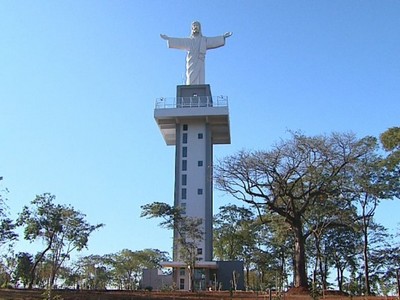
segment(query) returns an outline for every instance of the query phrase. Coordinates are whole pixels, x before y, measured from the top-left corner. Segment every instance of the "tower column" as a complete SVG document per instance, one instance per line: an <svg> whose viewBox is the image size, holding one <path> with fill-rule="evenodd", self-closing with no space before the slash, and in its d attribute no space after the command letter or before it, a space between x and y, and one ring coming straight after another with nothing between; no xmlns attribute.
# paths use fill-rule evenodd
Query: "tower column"
<svg viewBox="0 0 400 300"><path fill-rule="evenodd" d="M187 85L177 86L177 96L171 107L165 98L157 102L154 114L167 145L175 145L175 177L174 206L182 208L183 215L192 218L201 220L203 235L202 239L197 242L196 261L194 274L195 288L206 288L210 279L210 269L216 269L216 263L212 261L213 255L213 144L230 144L229 116L227 99L223 97L213 99L209 85L203 85ZM174 267L174 279L178 289L189 289L188 270L180 254L179 234L174 230L173 261L170 266Z"/></svg>

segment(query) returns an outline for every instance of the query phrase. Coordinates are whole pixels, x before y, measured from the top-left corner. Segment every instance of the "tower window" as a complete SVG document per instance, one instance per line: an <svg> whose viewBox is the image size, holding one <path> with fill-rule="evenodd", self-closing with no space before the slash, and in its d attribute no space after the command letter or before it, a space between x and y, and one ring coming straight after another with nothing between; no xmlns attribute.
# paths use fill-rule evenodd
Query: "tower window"
<svg viewBox="0 0 400 300"><path fill-rule="evenodd" d="M187 143L187 139L188 137L187 133L183 133L182 139L182 143L185 144Z"/></svg>
<svg viewBox="0 0 400 300"><path fill-rule="evenodd" d="M186 171L187 169L187 160L182 160L182 171Z"/></svg>
<svg viewBox="0 0 400 300"><path fill-rule="evenodd" d="M199 160L201 161L198 161L198 167L202 167L203 165L203 161Z"/></svg>
<svg viewBox="0 0 400 300"><path fill-rule="evenodd" d="M182 174L182 186L186 186L187 184L187 175L186 174Z"/></svg>
<svg viewBox="0 0 400 300"><path fill-rule="evenodd" d="M182 214L186 214L186 203L181 203L182 213Z"/></svg>
<svg viewBox="0 0 400 300"><path fill-rule="evenodd" d="M198 139L203 139L203 133L198 133Z"/></svg>
<svg viewBox="0 0 400 300"><path fill-rule="evenodd" d="M197 192L198 195L202 195L203 193L203 189L198 189Z"/></svg>
<svg viewBox="0 0 400 300"><path fill-rule="evenodd" d="M183 131L187 131L188 129L188 125L187 124L183 124Z"/></svg>
<svg viewBox="0 0 400 300"><path fill-rule="evenodd" d="M182 157L187 157L187 147L182 147Z"/></svg>
<svg viewBox="0 0 400 300"><path fill-rule="evenodd" d="M183 199L183 200L187 198L187 189L186 188L182 188L181 191L181 199Z"/></svg>
<svg viewBox="0 0 400 300"><path fill-rule="evenodd" d="M197 255L202 255L203 253L202 248L197 248Z"/></svg>

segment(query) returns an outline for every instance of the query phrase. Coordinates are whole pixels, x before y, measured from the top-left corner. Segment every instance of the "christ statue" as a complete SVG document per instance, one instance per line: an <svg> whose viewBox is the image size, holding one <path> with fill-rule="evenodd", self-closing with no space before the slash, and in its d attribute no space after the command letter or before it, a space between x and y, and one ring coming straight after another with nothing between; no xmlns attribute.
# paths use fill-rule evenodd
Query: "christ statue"
<svg viewBox="0 0 400 300"><path fill-rule="evenodd" d="M200 23L196 21L191 24L191 36L187 38L173 38L163 34L159 35L166 41L167 39L168 47L187 51L186 62L186 84L188 85L205 84L205 57L207 49L212 49L224 46L225 42L225 39L231 36L233 32L227 32L221 36L211 37L206 37L202 36Z"/></svg>

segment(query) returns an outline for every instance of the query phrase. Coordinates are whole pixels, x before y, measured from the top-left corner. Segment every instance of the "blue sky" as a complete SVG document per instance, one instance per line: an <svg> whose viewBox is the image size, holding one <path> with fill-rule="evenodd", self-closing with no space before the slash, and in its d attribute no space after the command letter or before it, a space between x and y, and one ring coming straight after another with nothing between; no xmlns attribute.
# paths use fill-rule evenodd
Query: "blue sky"
<svg viewBox="0 0 400 300"><path fill-rule="evenodd" d="M309 135L334 132L354 132L360 137L368 135L377 136L388 128L399 125L400 97L400 1L381 0L371 1L344 0L322 1L168 1L34 1L2 0L0 4L0 161L0 189L9 188L8 203L13 217L38 194L49 192L56 195L58 202L71 205L86 214L90 223L106 223L105 227L92 235L87 253L104 254L116 252L125 248L136 250L151 248L171 251L171 233L157 226L158 221L140 218L140 205L157 201L173 203L174 147L166 146L153 117L154 102L157 97L175 97L176 85L183 84L185 52L168 48L158 34L180 37L189 36L191 21L201 21L204 36L216 36L228 31L234 32L223 48L208 51L206 61L206 82L210 84L213 95L229 96L232 144L215 146L215 160L243 149L269 149L273 143L288 136L287 130L300 130ZM389 214L400 209L399 200L386 202L377 211L378 222L393 228L399 221ZM229 196L216 192L214 202L215 208L233 201ZM19 247L25 251L41 246L19 243Z"/></svg>

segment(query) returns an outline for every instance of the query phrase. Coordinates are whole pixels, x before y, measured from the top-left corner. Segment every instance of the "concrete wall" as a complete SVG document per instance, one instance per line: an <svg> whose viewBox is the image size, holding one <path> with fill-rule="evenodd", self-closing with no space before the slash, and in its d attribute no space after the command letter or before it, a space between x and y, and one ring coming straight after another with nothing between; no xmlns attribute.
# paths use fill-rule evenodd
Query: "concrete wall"
<svg viewBox="0 0 400 300"><path fill-rule="evenodd" d="M233 289L232 283L233 279L233 272L235 272L236 276L237 290L245 290L244 279L244 266L242 261L217 261L217 267L218 265L217 274L217 282L222 284L222 290L228 290Z"/></svg>
<svg viewBox="0 0 400 300"><path fill-rule="evenodd" d="M148 287L150 287L154 290L162 290L163 288L172 286L172 275L166 275L162 274L160 270L156 269L144 269L142 274L141 287L144 289Z"/></svg>

